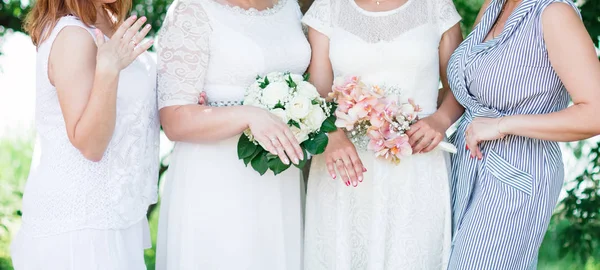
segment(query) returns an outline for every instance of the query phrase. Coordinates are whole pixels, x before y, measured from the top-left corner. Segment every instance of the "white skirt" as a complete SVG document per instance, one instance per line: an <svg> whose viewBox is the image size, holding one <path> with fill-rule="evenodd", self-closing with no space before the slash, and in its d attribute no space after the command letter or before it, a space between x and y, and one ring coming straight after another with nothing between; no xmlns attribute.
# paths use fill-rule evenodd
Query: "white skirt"
<svg viewBox="0 0 600 270"><path fill-rule="evenodd" d="M144 249L152 247L148 222L146 218L128 228L120 230L85 229L44 237L32 237L22 230L17 233L11 245L11 253L15 270L138 270L145 270Z"/></svg>
<svg viewBox="0 0 600 270"><path fill-rule="evenodd" d="M250 167L245 167L243 163L237 156L237 136L236 138L210 144L177 143L172 158L165 182L161 206L157 247L156 270L202 270L206 269L241 270L302 270L302 210L303 186L299 170L294 167L276 176L269 172L261 176Z"/></svg>
<svg viewBox="0 0 600 270"><path fill-rule="evenodd" d="M406 158L398 165L375 158L371 152L359 152L362 161L368 171L364 175L364 181L356 187L348 187L339 179L333 180L328 172L324 156L317 156L313 161L309 177L306 204L305 259L305 270L314 270L446 270L451 242L451 217L449 175L449 154L434 149L431 153L414 155Z"/></svg>

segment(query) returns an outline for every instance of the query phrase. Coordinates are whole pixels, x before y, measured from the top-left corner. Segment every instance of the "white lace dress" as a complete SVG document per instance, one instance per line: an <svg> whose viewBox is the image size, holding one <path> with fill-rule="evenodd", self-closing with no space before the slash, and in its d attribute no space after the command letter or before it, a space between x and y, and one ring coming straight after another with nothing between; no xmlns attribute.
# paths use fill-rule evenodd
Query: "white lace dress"
<svg viewBox="0 0 600 270"><path fill-rule="evenodd" d="M48 78L48 59L54 40L60 31L66 27L80 27L87 30L94 39L93 28L88 27L76 17L67 16L60 19L47 40L38 47L36 78L37 82L35 123L38 136L31 170L25 188L23 200L23 223L11 246L11 253L15 270L74 270L91 269L136 270L146 269L144 261L144 249L152 247L146 214L149 205L156 202L159 159L159 122L156 95L156 67L154 59L146 52L120 73L117 96L116 123L113 136L100 163L89 161L70 143L67 133L56 90Z"/></svg>
<svg viewBox="0 0 600 270"><path fill-rule="evenodd" d="M321 269L367 269L380 270L417 269L430 270L446 268L450 248L451 220L448 154L439 150L406 158L397 166L374 158L373 154L358 147L361 159L368 171L363 182L356 188L346 186L339 180L332 180L328 173L323 156L314 157L310 173L307 193L305 243L305 268L310 270ZM366 82L398 87L423 107L423 117L435 112L439 86L439 43L443 33L461 20L451 0L410 0L399 8L385 12L370 12L362 9L352 0L316 0L303 19L304 23L330 38L329 53L335 76L358 75Z"/></svg>
<svg viewBox="0 0 600 270"><path fill-rule="evenodd" d="M239 136L217 142L207 143L191 143L177 142L171 158L170 168L166 176L160 215L157 258L157 270L218 269L292 270L302 268L302 207L303 189L299 170L292 168L275 177L271 173L261 176L237 158L237 141ZM210 0L180 0L173 2L158 38L158 87L160 108L175 105L197 104L200 91L206 91L210 106L234 106L240 104L246 87L258 76L274 71L305 72L310 60L310 47L302 31L300 10L296 0L281 0L272 8L264 11L246 10Z"/></svg>

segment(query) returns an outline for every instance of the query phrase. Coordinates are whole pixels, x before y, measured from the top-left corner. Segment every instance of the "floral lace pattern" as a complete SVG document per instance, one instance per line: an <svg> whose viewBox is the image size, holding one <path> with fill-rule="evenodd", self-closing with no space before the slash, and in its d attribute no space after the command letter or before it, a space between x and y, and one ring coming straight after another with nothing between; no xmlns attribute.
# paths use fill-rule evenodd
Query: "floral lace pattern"
<svg viewBox="0 0 600 270"><path fill-rule="evenodd" d="M158 78L159 108L175 105L197 104L201 90L203 89L205 76L209 61L209 41L211 30L207 15L199 2L185 1L176 1L172 10L165 21L158 36L157 50L158 58Z"/></svg>
<svg viewBox="0 0 600 270"><path fill-rule="evenodd" d="M52 235L86 228L101 229L124 229L138 222L145 217L149 205L157 201L157 188L159 157L159 122L156 99L156 67L150 54L143 54L120 74L119 86L117 97L117 113L115 129L113 136L100 162L92 162L84 158L80 152L69 141L64 120L55 89L49 81L47 75L48 58L53 40L61 29L68 26L76 26L88 30L93 37L93 29L87 27L74 16L62 17L51 35L38 49L37 64L36 125L38 136L35 151L39 156L39 160L35 159L25 189L23 203L23 231L32 236Z"/></svg>

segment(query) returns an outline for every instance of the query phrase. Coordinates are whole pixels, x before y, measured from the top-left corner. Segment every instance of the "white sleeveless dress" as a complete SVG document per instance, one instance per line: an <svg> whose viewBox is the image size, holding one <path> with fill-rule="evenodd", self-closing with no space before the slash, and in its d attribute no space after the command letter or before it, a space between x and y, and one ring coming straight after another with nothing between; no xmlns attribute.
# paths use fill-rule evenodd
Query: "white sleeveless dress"
<svg viewBox="0 0 600 270"><path fill-rule="evenodd" d="M237 136L217 142L195 143L177 142L171 157L170 167L166 177L160 213L157 258L157 270L219 269L270 270L301 269L302 239L302 210L303 188L299 170L294 167L275 177L271 172L261 176L237 158ZM300 10L296 0L281 0L272 8L264 11L246 10L210 0L176 0L169 11L158 38L158 87L160 108L175 105L197 104L200 91L206 91L210 106L228 106L239 105L244 96L245 88L255 80L256 76L275 71L289 71L295 73L304 73L310 61L310 47L302 31Z"/></svg>
<svg viewBox="0 0 600 270"><path fill-rule="evenodd" d="M38 136L34 159L23 197L23 223L11 246L11 253L15 270L67 270L96 269L129 270L145 269L143 250L151 246L149 230L146 214L149 205L156 202L159 159L159 123L155 88L156 76L156 65L151 56L146 52L120 73L117 98L117 111L115 131L101 162L89 161L70 143L55 88L48 79L48 59L53 42L60 31L69 26L85 28L94 38L93 28L88 27L76 17L67 16L60 19L48 38L38 47L36 77L37 83L35 124Z"/></svg>
<svg viewBox="0 0 600 270"><path fill-rule="evenodd" d="M424 154L419 154L406 158L397 166L375 158L372 153L358 147L361 159L368 171L363 182L356 187L348 187L339 180L332 180L327 170L323 155L313 159L308 182L306 213L305 252L305 268L310 270L321 269L333 270L364 269L380 270L419 269L433 270L446 268L450 248L451 230L451 219L448 154L437 150ZM399 8L385 12L369 12L362 9L352 0L316 0L302 20L305 24L329 37L330 43L329 53L335 76L359 75L367 83L399 87L423 108L422 118L436 112L439 84L439 43L443 33L461 20L451 0L410 0Z"/></svg>

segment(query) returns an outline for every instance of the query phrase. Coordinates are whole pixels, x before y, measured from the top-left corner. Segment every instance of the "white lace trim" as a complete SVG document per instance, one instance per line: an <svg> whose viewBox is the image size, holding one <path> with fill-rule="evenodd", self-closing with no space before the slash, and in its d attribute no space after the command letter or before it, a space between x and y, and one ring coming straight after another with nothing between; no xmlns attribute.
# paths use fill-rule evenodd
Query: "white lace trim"
<svg viewBox="0 0 600 270"><path fill-rule="evenodd" d="M254 8L245 9L235 5L230 5L227 3L219 3L214 0L210 0L214 3L224 9L237 13L249 16L267 16L272 15L278 12L285 4L286 0L280 0L275 3L272 7L267 8L263 10L258 10Z"/></svg>

